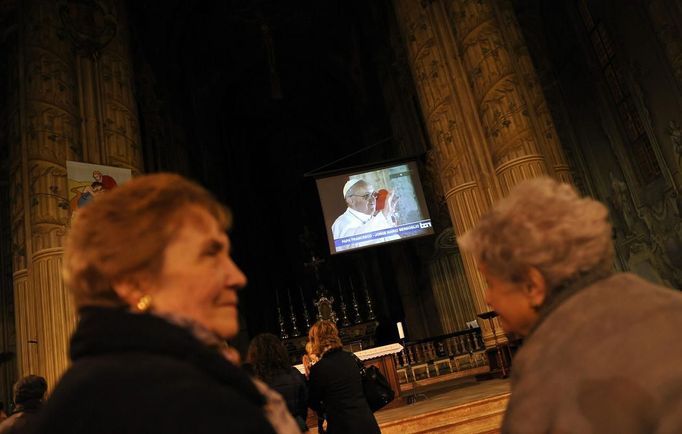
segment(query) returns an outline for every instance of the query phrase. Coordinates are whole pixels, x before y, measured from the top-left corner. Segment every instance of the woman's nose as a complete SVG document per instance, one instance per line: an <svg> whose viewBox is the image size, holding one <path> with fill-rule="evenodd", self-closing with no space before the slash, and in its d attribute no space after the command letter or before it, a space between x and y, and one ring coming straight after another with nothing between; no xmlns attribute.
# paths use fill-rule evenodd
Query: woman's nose
<svg viewBox="0 0 682 434"><path fill-rule="evenodd" d="M233 288L240 289L246 286L247 282L247 278L242 271L232 259L228 257L227 266L226 281L226 285Z"/></svg>

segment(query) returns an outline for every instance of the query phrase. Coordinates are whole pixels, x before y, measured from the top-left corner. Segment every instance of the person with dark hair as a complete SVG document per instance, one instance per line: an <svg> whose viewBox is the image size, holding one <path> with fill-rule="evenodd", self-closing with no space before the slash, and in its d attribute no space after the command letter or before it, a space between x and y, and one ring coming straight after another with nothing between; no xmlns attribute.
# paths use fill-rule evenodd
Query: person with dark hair
<svg viewBox="0 0 682 434"><path fill-rule="evenodd" d="M238 291L246 285L246 277L230 256L230 239L226 231L230 225L230 212L201 186L178 175L154 174L140 176L108 192L77 212L66 241L63 265L64 278L79 311L79 321L70 342L71 367L65 372L36 422L36 433L103 434L211 434L219 432L242 433L301 433L281 396L262 383L252 379L239 367L238 354L226 342L238 333Z"/></svg>
<svg viewBox="0 0 682 434"><path fill-rule="evenodd" d="M76 194L71 201L71 209L74 211L85 206L94 200L94 197L104 191L101 183L95 181L89 185L73 187L70 191Z"/></svg>
<svg viewBox="0 0 682 434"><path fill-rule="evenodd" d="M0 425L0 434L16 434L27 433L31 423L38 415L42 407L47 389L47 383L44 377L33 375L28 375L18 380L15 384L13 389L15 408L13 414L3 421Z"/></svg>
<svg viewBox="0 0 682 434"><path fill-rule="evenodd" d="M295 368L290 365L288 354L280 339L269 333L263 333L254 337L250 343L244 368L254 376L264 382L273 389L281 394L286 402L289 411L296 420L303 432L308 430L306 423L308 403L308 395L306 383L302 374Z"/></svg>
<svg viewBox="0 0 682 434"><path fill-rule="evenodd" d="M309 406L320 415L325 414L327 422L327 434L359 433L368 434L380 433L380 429L364 394L361 375L356 359L352 354L343 350L337 327L332 321L320 320L312 326L309 332L309 340L311 344L311 353L320 355L320 359L313 366L304 358L304 365L309 374Z"/></svg>

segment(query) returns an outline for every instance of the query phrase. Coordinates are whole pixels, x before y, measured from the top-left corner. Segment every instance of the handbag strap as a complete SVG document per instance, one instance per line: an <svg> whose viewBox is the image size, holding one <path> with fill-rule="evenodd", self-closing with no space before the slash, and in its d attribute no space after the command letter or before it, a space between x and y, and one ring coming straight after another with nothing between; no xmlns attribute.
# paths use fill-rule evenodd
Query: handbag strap
<svg viewBox="0 0 682 434"><path fill-rule="evenodd" d="M363 378L366 376L366 369L364 364L362 360L357 356L353 353L351 353L351 354L355 360L361 375Z"/></svg>

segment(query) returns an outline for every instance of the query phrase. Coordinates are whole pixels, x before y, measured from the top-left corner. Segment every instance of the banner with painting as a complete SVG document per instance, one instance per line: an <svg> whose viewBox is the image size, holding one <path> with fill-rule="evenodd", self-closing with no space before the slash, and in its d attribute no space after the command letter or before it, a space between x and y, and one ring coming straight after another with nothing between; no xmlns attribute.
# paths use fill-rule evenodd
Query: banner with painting
<svg viewBox="0 0 682 434"><path fill-rule="evenodd" d="M108 191L125 182L132 178L132 173L130 169L70 161L66 161L67 170L69 203L72 214L95 199L100 194L104 194Z"/></svg>

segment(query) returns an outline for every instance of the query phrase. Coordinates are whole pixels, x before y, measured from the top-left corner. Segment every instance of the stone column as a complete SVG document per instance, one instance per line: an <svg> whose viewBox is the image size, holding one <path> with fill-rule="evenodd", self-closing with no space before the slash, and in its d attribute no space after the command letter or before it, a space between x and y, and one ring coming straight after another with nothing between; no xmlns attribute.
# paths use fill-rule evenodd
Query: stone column
<svg viewBox="0 0 682 434"><path fill-rule="evenodd" d="M571 182L570 173L536 73L510 4L507 0L496 1L488 0L475 1L459 0L448 0L447 11L455 40L473 96L475 105L491 150L492 162L501 188L504 193L521 180L548 173L561 181Z"/></svg>
<svg viewBox="0 0 682 434"><path fill-rule="evenodd" d="M466 328L466 322L477 319L475 308L466 278L466 274L460 252L450 246L439 249L439 255L432 260L429 268L430 278L436 304L444 333L451 333ZM455 242L451 227L440 234L436 242L440 247L446 242L450 245L450 241Z"/></svg>
<svg viewBox="0 0 682 434"><path fill-rule="evenodd" d="M54 383L67 363L66 349L68 337L73 327L75 316L61 279L61 250L69 217L65 163L66 159L77 159L80 147L77 87L70 44L58 36L58 14L56 2L25 1L18 8L19 26L15 56L13 62L16 86L10 98L14 106L10 114L10 178L13 255L13 276L17 338L17 356L19 376L34 373L45 376L50 384Z"/></svg>
<svg viewBox="0 0 682 434"><path fill-rule="evenodd" d="M570 177L552 121L517 24L507 1L425 0L418 2L411 0L394 0L396 14L405 41L407 53L432 147L428 156L428 163L439 175L455 231L459 235L473 227L492 202L503 195L519 181L547 173L568 182ZM472 257L465 254L462 259L476 309L478 313L490 310L484 301L485 283ZM492 332L483 323L486 345L492 342Z"/></svg>
<svg viewBox="0 0 682 434"><path fill-rule="evenodd" d="M70 218L67 186L66 161L71 160L130 167L138 170L141 166L136 116L130 86L130 63L124 32L113 32L106 45L99 44L95 37L88 47L78 44L92 35L106 35L108 23L116 22L113 1L85 3L26 0L18 5L19 29L13 61L12 83L17 83L10 96L11 109L8 115L10 147L10 189L13 254L13 278L17 332L17 355L19 375L34 373L45 376L50 386L54 384L68 364L68 340L75 323L75 311L61 277L62 249ZM84 78L83 63L93 62L89 69L98 80Z"/></svg>
<svg viewBox="0 0 682 434"><path fill-rule="evenodd" d="M60 19L63 31L72 43L76 53L75 60L79 86L80 113L82 117L81 134L84 143L83 152L83 160L87 162L129 168L136 174L142 170L142 157L137 109L133 93L133 76L127 20L124 0L110 0L83 4L76 2L69 2L60 9ZM91 20L96 22L98 26L92 27Z"/></svg>
<svg viewBox="0 0 682 434"><path fill-rule="evenodd" d="M409 0L395 0L398 21L405 40L407 56L413 75L432 148L427 155L428 163L432 170L439 174L442 188L456 234L461 234L471 228L489 207L492 198L497 196L496 180L490 176L493 172L482 128L475 112L469 89L462 81L454 78L463 76L462 65L456 60L447 18L440 4L431 4ZM485 283L470 255L463 255L464 268L469 282L476 311L480 313L489 310L484 300ZM485 328L484 337L487 342L492 340L491 332Z"/></svg>

